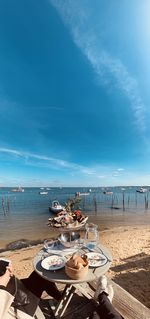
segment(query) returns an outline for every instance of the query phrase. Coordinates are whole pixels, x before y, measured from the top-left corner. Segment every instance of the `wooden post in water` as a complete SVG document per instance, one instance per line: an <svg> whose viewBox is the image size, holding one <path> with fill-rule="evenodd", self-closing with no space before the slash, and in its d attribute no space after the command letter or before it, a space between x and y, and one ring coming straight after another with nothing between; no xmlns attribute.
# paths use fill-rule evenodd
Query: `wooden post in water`
<svg viewBox="0 0 150 319"><path fill-rule="evenodd" d="M128 208L129 208L130 196L128 194Z"/></svg>
<svg viewBox="0 0 150 319"><path fill-rule="evenodd" d="M116 194L115 198L117 206L118 204L118 198Z"/></svg>
<svg viewBox="0 0 150 319"><path fill-rule="evenodd" d="M145 209L148 209L148 194L146 194L144 200L145 198Z"/></svg>
<svg viewBox="0 0 150 319"><path fill-rule="evenodd" d="M82 205L84 211L85 209L85 196L83 196L83 204Z"/></svg>
<svg viewBox="0 0 150 319"><path fill-rule="evenodd" d="M2 197L2 207L4 215L5 216L6 215L5 206L4 197Z"/></svg>
<svg viewBox="0 0 150 319"><path fill-rule="evenodd" d="M9 197L7 197L7 211L10 212L10 206Z"/></svg>
<svg viewBox="0 0 150 319"><path fill-rule="evenodd" d="M97 215L97 205L96 196L94 196L93 199L94 205L95 215Z"/></svg>
<svg viewBox="0 0 150 319"><path fill-rule="evenodd" d="M114 207L114 196L112 194L112 200L111 209L115 208Z"/></svg>
<svg viewBox="0 0 150 319"><path fill-rule="evenodd" d="M135 194L135 202L137 208L137 191Z"/></svg>
<svg viewBox="0 0 150 319"><path fill-rule="evenodd" d="M123 211L125 211L125 205L124 194L124 190L123 192Z"/></svg>
<svg viewBox="0 0 150 319"><path fill-rule="evenodd" d="M148 208L148 199L149 193L147 193L147 210Z"/></svg>

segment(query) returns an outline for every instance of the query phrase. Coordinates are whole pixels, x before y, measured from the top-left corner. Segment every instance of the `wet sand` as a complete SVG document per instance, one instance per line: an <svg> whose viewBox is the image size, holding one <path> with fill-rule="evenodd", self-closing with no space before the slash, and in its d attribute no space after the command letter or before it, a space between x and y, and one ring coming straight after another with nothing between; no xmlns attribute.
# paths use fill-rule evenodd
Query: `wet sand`
<svg viewBox="0 0 150 319"><path fill-rule="evenodd" d="M21 248L21 242L23 248L27 242L32 244L34 240L40 243L44 239L48 237L58 236L59 230L55 229L55 232L47 226L48 218L43 217L40 221L35 219L33 222L31 219L30 223L20 222L20 225L16 224L16 228L12 228L12 222L10 222L9 228L3 227L0 233L0 251L5 248L7 249L7 245L13 243ZM89 216L88 222L92 222L98 224L100 231L107 229L111 229L115 227L126 226L146 225L150 225L150 214L147 210L145 213L130 213L121 211L117 211L111 210L111 212L103 214L99 214L95 215L94 214Z"/></svg>

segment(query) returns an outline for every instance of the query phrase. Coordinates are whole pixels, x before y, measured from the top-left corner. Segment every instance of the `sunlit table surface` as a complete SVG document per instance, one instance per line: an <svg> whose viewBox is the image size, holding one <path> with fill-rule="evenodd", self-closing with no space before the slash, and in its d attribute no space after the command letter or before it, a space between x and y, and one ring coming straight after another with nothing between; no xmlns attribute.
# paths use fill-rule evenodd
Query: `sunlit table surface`
<svg viewBox="0 0 150 319"><path fill-rule="evenodd" d="M41 261L48 256L52 255L53 254L59 254L66 257L70 256L78 249L63 249L63 246L60 246L60 249L56 250L51 249L51 253L47 254L45 252L44 247L35 257L33 263L35 271L41 276L46 279L53 282L65 284L75 284L84 282L88 282L92 281L106 273L110 267L112 260L112 256L110 252L106 247L101 244L100 243L97 247L96 252L103 254L106 258L106 262L104 265L95 268L89 267L87 276L85 277L81 280L75 280L71 279L67 276L65 272L65 268L64 268L57 270L51 271L53 270L47 270L43 269L41 265ZM86 248L80 249L80 253L84 253L85 254L90 251Z"/></svg>

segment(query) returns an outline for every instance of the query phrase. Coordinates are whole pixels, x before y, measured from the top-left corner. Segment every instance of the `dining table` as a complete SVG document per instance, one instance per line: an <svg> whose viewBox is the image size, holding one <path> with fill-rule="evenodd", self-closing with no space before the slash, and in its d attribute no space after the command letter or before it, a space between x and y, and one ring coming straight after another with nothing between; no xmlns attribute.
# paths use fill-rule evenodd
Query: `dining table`
<svg viewBox="0 0 150 319"><path fill-rule="evenodd" d="M107 247L100 243L96 246L94 250L90 250L86 246L79 249L74 247L66 248L58 242L56 240L56 244L50 252L46 252L44 246L37 254L33 259L33 263L34 269L37 273L40 276L51 282L59 283L64 284L64 289L62 293L62 298L58 303L54 311L55 318L61 318L66 310L77 288L84 296L87 297L87 293L82 284L85 283L89 283L93 281L97 280L108 271L112 262L112 257L111 253ZM60 268L52 270L52 269L49 270L42 266L44 261L47 257L52 256L61 256L67 261L74 253L83 254L92 255L92 251L98 254L102 257L102 262L92 265L88 267L88 272L86 276L79 280L69 278L65 271L65 267Z"/></svg>

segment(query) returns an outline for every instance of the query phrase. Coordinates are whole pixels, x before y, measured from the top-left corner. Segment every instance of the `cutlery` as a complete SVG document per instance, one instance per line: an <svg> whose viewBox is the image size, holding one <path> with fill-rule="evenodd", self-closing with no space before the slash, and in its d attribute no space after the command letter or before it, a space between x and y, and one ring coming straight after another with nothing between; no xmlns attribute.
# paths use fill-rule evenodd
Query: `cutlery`
<svg viewBox="0 0 150 319"><path fill-rule="evenodd" d="M104 258L88 258L88 260L95 261L102 261L106 259Z"/></svg>
<svg viewBox="0 0 150 319"><path fill-rule="evenodd" d="M90 249L89 247L85 246L85 250L86 249L90 252L95 252L96 254L96 252L100 253L106 258L108 262L112 262L112 260L105 255L101 248L97 247L94 249Z"/></svg>

